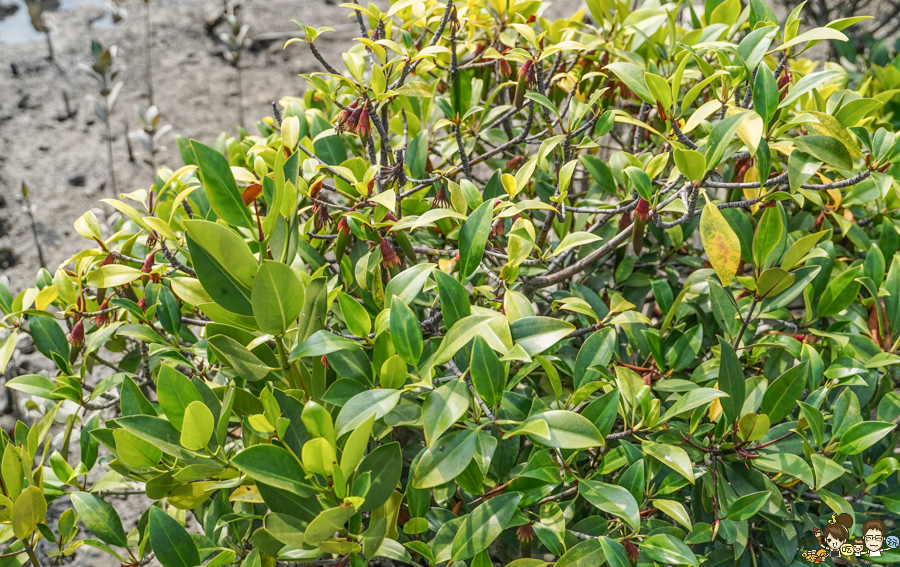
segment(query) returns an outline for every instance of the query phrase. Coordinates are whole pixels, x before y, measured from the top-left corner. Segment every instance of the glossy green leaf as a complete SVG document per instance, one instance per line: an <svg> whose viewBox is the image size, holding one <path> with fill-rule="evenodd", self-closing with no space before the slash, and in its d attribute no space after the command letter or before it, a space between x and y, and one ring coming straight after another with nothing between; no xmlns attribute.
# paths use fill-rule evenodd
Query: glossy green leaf
<svg viewBox="0 0 900 567"><path fill-rule="evenodd" d="M149 532L150 542L156 555L157 560L165 567L196 567L201 563L198 551L194 542L183 526L176 520L157 507L151 507L149 521Z"/></svg>

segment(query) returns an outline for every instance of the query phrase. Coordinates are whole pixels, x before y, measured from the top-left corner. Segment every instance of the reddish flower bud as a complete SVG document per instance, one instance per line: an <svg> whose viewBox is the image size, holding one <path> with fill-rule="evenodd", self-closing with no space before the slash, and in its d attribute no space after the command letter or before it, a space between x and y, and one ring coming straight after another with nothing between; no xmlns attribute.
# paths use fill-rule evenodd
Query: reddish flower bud
<svg viewBox="0 0 900 567"><path fill-rule="evenodd" d="M146 258L142 266L141 271L143 273L149 274L152 270L154 262L154 252L151 252Z"/></svg>
<svg viewBox="0 0 900 567"><path fill-rule="evenodd" d="M505 166L507 170L512 170L516 168L522 163L523 157L521 156L515 156L508 161Z"/></svg>
<svg viewBox="0 0 900 567"><path fill-rule="evenodd" d="M608 51L604 51L601 55L600 58L600 70L602 71L608 65L610 56Z"/></svg>
<svg viewBox="0 0 900 567"><path fill-rule="evenodd" d="M146 312L147 308L146 301L143 297L139 300L138 305L142 311Z"/></svg>
<svg viewBox="0 0 900 567"><path fill-rule="evenodd" d="M636 208L634 212L634 219L646 222L649 218L649 202L641 197Z"/></svg>
<svg viewBox="0 0 900 567"><path fill-rule="evenodd" d="M369 113L367 108L363 107L362 111L357 128L357 133L362 137L366 137L370 135L371 129L369 118Z"/></svg>
<svg viewBox="0 0 900 567"><path fill-rule="evenodd" d="M330 367L327 359L327 355L323 355L320 360L323 365L324 365L326 369L329 369Z"/></svg>
<svg viewBox="0 0 900 567"><path fill-rule="evenodd" d="M82 320L78 320L71 331L68 336L68 340L71 345L77 348L81 348L84 344L85 340L84 326Z"/></svg>
<svg viewBox="0 0 900 567"><path fill-rule="evenodd" d="M512 70L508 62L504 59L497 59L497 69L498 73L502 78L506 79L512 74Z"/></svg>
<svg viewBox="0 0 900 567"><path fill-rule="evenodd" d="M630 214L626 210L620 218L618 227L620 231L630 226L632 223Z"/></svg>
<svg viewBox="0 0 900 567"><path fill-rule="evenodd" d="M637 545L630 541L625 541L624 545L627 554L630 561L635 562L638 560L640 553Z"/></svg>
<svg viewBox="0 0 900 567"><path fill-rule="evenodd" d="M380 243L380 247L382 255L384 267L389 270L400 266L401 262L400 258L394 251L392 246L386 239L382 239Z"/></svg>
<svg viewBox="0 0 900 567"><path fill-rule="evenodd" d="M520 526L516 531L516 536L519 541L525 543L532 541L535 537L535 533L531 523Z"/></svg>
<svg viewBox="0 0 900 567"><path fill-rule="evenodd" d="M786 91L785 87L789 84L790 80L790 76L789 72L785 69L784 73L782 74L777 83L780 94L780 99L783 100L786 95Z"/></svg>
<svg viewBox="0 0 900 567"><path fill-rule="evenodd" d="M436 195L433 199L433 206L438 207L444 208L449 206L449 200L447 196L445 188L443 183L441 181L438 191Z"/></svg>
<svg viewBox="0 0 900 567"><path fill-rule="evenodd" d="M383 217L383 221L393 222L397 222L398 220L392 212L388 211L387 211Z"/></svg>
<svg viewBox="0 0 900 567"><path fill-rule="evenodd" d="M100 266L101 267L115 263L116 259L115 258L112 254L108 254L101 263Z"/></svg>
<svg viewBox="0 0 900 567"><path fill-rule="evenodd" d="M346 235L350 234L350 230L346 220L346 216L342 216L337 224L337 229L341 234Z"/></svg>
<svg viewBox="0 0 900 567"><path fill-rule="evenodd" d="M102 303L99 310L101 313L93 318L94 323L99 327L104 326L109 322L109 313L104 313L102 312L108 309L109 298L107 300Z"/></svg>
<svg viewBox="0 0 900 567"><path fill-rule="evenodd" d="M322 186L322 177L312 184L309 188L309 195L312 199L316 198Z"/></svg>

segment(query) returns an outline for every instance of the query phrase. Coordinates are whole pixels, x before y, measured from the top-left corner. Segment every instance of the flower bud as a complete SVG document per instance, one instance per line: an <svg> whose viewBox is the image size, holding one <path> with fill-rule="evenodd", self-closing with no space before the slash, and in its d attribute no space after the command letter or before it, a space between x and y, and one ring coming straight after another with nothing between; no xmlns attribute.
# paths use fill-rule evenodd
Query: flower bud
<svg viewBox="0 0 900 567"><path fill-rule="evenodd" d="M401 261L398 255L394 252L393 248L387 240L388 239L382 239L380 243L380 247L382 255L384 267L389 270L400 266Z"/></svg>
<svg viewBox="0 0 900 567"><path fill-rule="evenodd" d="M85 340L84 326L82 320L78 320L71 331L68 336L68 340L71 345L77 348L81 348L84 344Z"/></svg>

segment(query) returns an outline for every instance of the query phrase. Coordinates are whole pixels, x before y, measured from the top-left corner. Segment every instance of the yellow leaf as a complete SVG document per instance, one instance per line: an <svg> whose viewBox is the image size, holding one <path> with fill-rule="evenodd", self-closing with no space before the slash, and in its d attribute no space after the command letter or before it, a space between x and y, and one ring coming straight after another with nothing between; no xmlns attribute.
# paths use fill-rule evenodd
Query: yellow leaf
<svg viewBox="0 0 900 567"><path fill-rule="evenodd" d="M264 502L256 486L240 486L233 491L229 498L229 501L234 502L258 503L261 504Z"/></svg>
<svg viewBox="0 0 900 567"><path fill-rule="evenodd" d="M704 208L700 223L700 233L704 249L723 286L728 285L736 274L740 260L741 248L739 239L722 214L713 203L709 202Z"/></svg>
<svg viewBox="0 0 900 567"><path fill-rule="evenodd" d="M46 309L59 295L56 287L52 285L46 287L39 292L35 298L35 305L37 309L42 311Z"/></svg>

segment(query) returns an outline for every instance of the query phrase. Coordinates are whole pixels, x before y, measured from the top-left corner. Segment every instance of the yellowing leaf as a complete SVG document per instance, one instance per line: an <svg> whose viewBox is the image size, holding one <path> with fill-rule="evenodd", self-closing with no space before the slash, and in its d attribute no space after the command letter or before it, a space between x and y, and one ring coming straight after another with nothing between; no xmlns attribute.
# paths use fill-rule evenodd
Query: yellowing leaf
<svg viewBox="0 0 900 567"><path fill-rule="evenodd" d="M712 265L723 285L728 285L736 274L741 257L741 249L740 240L718 208L709 201L704 208L700 223L700 233L704 249Z"/></svg>

